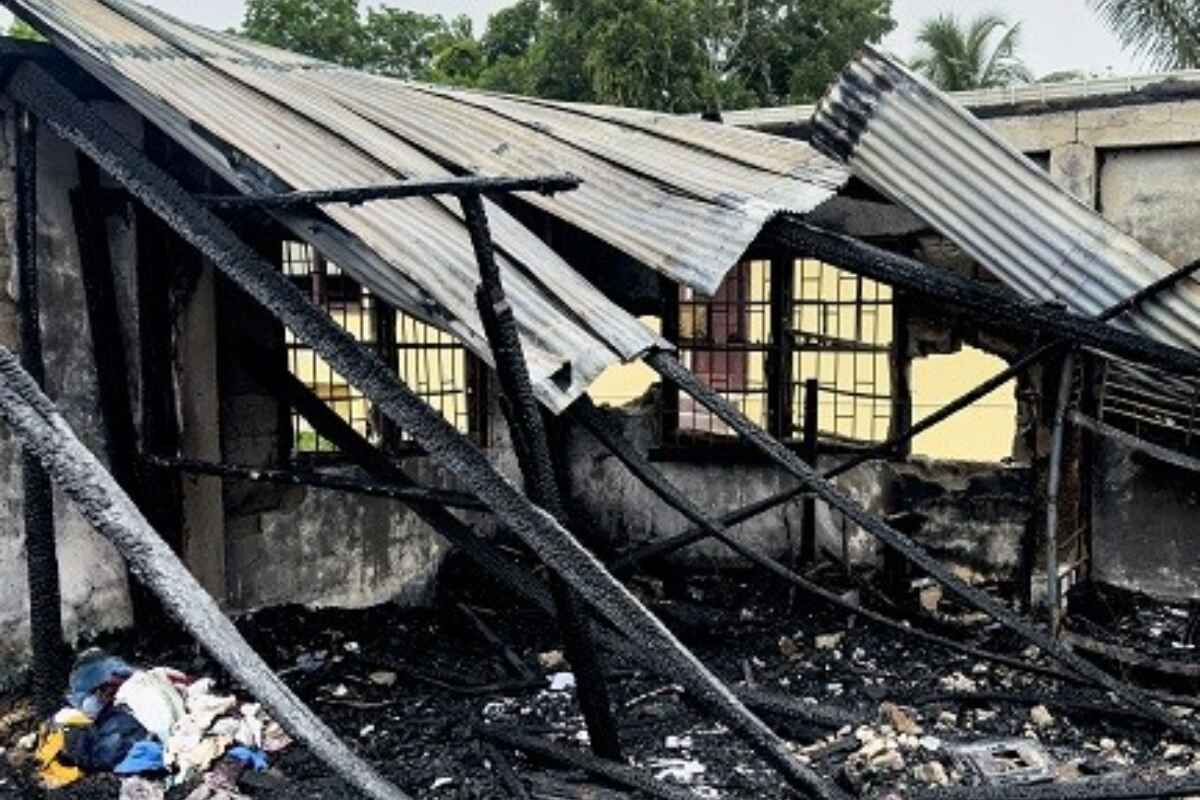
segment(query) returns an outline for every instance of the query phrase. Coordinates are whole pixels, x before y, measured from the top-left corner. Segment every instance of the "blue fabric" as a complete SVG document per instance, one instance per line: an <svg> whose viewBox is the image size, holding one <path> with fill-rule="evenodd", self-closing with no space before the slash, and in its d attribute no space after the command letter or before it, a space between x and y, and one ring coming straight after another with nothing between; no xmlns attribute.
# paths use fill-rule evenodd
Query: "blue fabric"
<svg viewBox="0 0 1200 800"><path fill-rule="evenodd" d="M121 658L100 653L93 653L78 660L70 673L68 700L75 708L89 712L85 705L93 692L111 681L127 678L134 672L133 668Z"/></svg>
<svg viewBox="0 0 1200 800"><path fill-rule="evenodd" d="M147 732L132 715L109 707L92 726L66 728L65 733L64 759L87 772L109 772L125 758L135 744L147 738Z"/></svg>
<svg viewBox="0 0 1200 800"><path fill-rule="evenodd" d="M240 746L232 749L228 752L229 756L238 760L252 768L257 772L265 771L268 767L268 760L266 755L262 750Z"/></svg>
<svg viewBox="0 0 1200 800"><path fill-rule="evenodd" d="M163 746L158 742L151 740L144 740L135 743L120 763L112 771L117 774L126 775L165 771Z"/></svg>

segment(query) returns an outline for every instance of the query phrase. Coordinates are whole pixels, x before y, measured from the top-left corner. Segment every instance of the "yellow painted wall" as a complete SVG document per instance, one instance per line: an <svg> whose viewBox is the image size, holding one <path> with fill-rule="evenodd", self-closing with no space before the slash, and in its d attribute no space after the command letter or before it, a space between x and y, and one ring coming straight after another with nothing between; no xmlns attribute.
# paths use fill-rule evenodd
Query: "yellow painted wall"
<svg viewBox="0 0 1200 800"><path fill-rule="evenodd" d="M934 458L985 461L998 461L1011 455L1016 428L1017 409L1015 395L1015 382L1011 381L968 408L914 439L913 454ZM912 368L913 417L916 422L1005 368L1007 364L1001 359L971 347L965 347L961 352L949 355L933 356L915 360Z"/></svg>

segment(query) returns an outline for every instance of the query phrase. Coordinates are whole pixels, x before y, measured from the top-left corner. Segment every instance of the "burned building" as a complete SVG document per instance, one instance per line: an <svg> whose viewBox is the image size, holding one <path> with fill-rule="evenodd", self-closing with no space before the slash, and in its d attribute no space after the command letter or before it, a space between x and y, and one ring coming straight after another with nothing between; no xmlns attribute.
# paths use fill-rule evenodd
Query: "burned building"
<svg viewBox="0 0 1200 800"><path fill-rule="evenodd" d="M0 343L24 356L0 358L6 498L0 648L17 664L49 629L78 633L130 625L137 585L152 593L304 743L376 798L403 795L340 744L246 646L225 616L282 604L359 606L428 602L447 551L461 551L508 590L560 618L594 750L619 755L596 648L640 652L649 667L677 682L797 789L828 798L841 791L806 766L617 579L644 563L750 565L882 626L903 627L804 578L797 565L873 563L898 593L929 580L1130 707L1141 708L1143 693L1077 653L1114 647L1059 625L1068 589L1104 584L1175 602L1196 598L1200 575L1192 533L1200 360L1187 176L1198 168L1194 75L1118 87L1043 88L959 98L974 114L870 50L849 67L818 108L732 113L721 123L416 85L344 69L190 25L127 0L13 0L11 7L50 43L3 45L6 229ZM960 433L1009 443L982 462L913 455L914 440L990 396L1005 415L976 416ZM930 403L927 365L955 374L963 347L991 355L998 375L938 377L946 402ZM534 552L551 576L533 577L492 542L503 535ZM620 408L596 408L605 381L638 387ZM1026 617L975 583L1000 580ZM1186 726L1151 705L1140 710L1177 733Z"/></svg>

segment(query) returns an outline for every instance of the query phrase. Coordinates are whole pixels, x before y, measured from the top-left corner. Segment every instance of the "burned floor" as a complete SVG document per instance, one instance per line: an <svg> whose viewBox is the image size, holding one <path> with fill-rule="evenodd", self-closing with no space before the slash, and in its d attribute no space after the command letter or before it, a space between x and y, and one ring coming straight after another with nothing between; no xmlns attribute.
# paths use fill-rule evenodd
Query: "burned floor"
<svg viewBox="0 0 1200 800"><path fill-rule="evenodd" d="M1116 797L1195 793L1200 785L1200 759L1195 748L1137 711L1115 708L1104 692L939 647L846 615L789 586L738 573L680 575L644 573L630 580L642 598L729 685L791 742L797 757L836 779L852 796L1020 796L1021 786L1056 786L1061 796ZM542 611L521 605L457 558L448 568L436 608L423 612L383 606L357 613L278 608L244 618L238 627L269 664L353 746L412 796L458 798L509 797L560 798L638 796L627 786L572 764L569 756L526 750L531 742L587 760L587 735L558 639ZM626 763L654 777L660 796L731 797L777 796L779 781L725 726L715 724L676 686L617 654L609 659L609 680ZM869 573L847 577L841 565L826 564L812 575L837 592L957 641L997 653L1020 652L1020 643L965 608L937 601L921 581L903 596L889 597ZM93 776L63 790L43 794L33 779L32 756L16 743L38 724L25 696L17 692L3 698L7 767L0 797L113 798L121 791L117 777ZM1189 613L1184 609L1099 597L1114 641L1147 654L1189 652ZM354 791L298 744L274 758L269 772L247 774L238 790L251 798L356 796ZM141 663L170 665L194 675L220 675L222 684L237 688L183 631L164 625L95 643ZM1163 695L1173 715L1189 721L1195 711L1195 680L1144 674L1143 679ZM1067 619L1067 629L1093 630L1097 622L1081 615ZM986 748L1006 756L989 763L971 754ZM166 797L187 797L196 787L184 784ZM1050 669L1051 663L1030 654L1030 665Z"/></svg>

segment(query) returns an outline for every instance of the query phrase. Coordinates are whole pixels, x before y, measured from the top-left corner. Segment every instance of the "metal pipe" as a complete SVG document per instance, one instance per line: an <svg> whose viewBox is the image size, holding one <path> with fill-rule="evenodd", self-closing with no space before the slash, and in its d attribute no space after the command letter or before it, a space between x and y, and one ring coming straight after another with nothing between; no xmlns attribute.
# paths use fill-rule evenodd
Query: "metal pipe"
<svg viewBox="0 0 1200 800"><path fill-rule="evenodd" d="M1065 665L1069 669L1096 682L1133 707L1149 709L1162 724L1192 742L1200 742L1200 737L1191 728L1153 707L1141 691L1119 680L1068 650L983 592L965 583L913 541L872 514L830 482L817 474L784 446L765 433L726 400L701 382L670 354L657 351L645 357L644 361L666 379L678 386L716 415L741 437L777 464L806 484L824 501L844 514L864 530L902 555L948 590Z"/></svg>
<svg viewBox="0 0 1200 800"><path fill-rule="evenodd" d="M571 175L551 175L534 177L458 177L439 180L411 180L395 184L333 189L283 192L271 194L223 195L200 195L197 199L214 209L232 209L247 208L276 209L342 203L357 205L372 201L448 195L463 197L481 194L527 192L549 195L578 188L581 180Z"/></svg>
<svg viewBox="0 0 1200 800"><path fill-rule="evenodd" d="M283 275L261 260L213 214L37 65L23 64L15 70L7 88L15 100L34 106L57 134L83 151L118 182L294 332L298 340L313 348L346 380L422 444L435 462L456 474L468 488L493 509L500 521L567 581L656 667L684 688L773 765L791 786L823 798L843 798L843 793L812 782L810 772L799 764L786 744L752 713L625 587L564 528L497 473L487 456L402 382L388 366L316 307Z"/></svg>
<svg viewBox="0 0 1200 800"><path fill-rule="evenodd" d="M469 194L460 199L479 269L481 281L476 293L476 302L492 353L503 396L502 406L525 483L526 492L535 503L550 513L566 528L569 522L558 487L545 424L533 390L512 306L508 303L497 264L486 212L479 194ZM581 598L560 576L551 574L551 589L556 604L565 650L577 678L577 698L584 717L592 750L597 756L618 762L623 761L617 724L613 714L602 659L592 633L592 624Z"/></svg>
<svg viewBox="0 0 1200 800"><path fill-rule="evenodd" d="M1064 444L1064 431L1074 378L1076 360L1074 352L1070 352L1064 357L1057 397L1048 470L1046 505L1046 549L1047 593L1046 598L1050 635L1057 639L1059 631L1061 614L1059 591L1058 558L1058 506L1062 472L1062 460Z"/></svg>
<svg viewBox="0 0 1200 800"><path fill-rule="evenodd" d="M46 472L33 454L26 450L22 459L22 495L28 588L30 600L30 632L32 655L33 697L40 715L50 714L59 707L68 669L62 627L59 567L57 558L52 486ZM28 109L18 108L16 116L16 247L19 293L19 320L22 366L39 386L45 385L45 368L41 342L38 253L38 162L37 155L38 121Z"/></svg>

